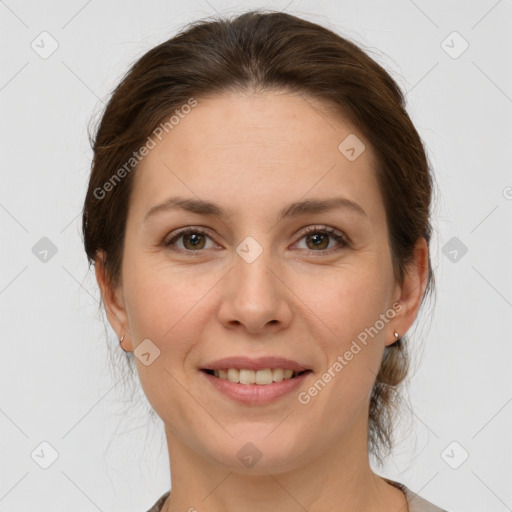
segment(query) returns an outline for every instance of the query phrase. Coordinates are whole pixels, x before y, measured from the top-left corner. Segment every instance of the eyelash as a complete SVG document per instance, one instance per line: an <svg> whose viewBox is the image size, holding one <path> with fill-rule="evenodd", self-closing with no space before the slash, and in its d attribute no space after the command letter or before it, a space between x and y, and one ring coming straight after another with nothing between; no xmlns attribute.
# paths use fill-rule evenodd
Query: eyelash
<svg viewBox="0 0 512 512"><path fill-rule="evenodd" d="M339 245L328 249L316 250L306 250L308 254L316 256L329 254L347 247L350 245L348 238L343 234L328 226L317 226L313 225L306 228L302 233L299 241L308 235L314 233L328 235L334 239ZM176 240L188 234L200 234L211 238L208 232L200 228L188 227L182 229L177 233L168 241L164 240L163 246L172 250L185 253L198 253L206 249L191 250L172 247Z"/></svg>

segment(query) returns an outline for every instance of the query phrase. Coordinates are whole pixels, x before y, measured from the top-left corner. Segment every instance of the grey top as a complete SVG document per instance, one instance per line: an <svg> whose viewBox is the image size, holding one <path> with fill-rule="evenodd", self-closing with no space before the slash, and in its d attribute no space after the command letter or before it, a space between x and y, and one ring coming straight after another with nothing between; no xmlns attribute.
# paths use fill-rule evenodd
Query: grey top
<svg viewBox="0 0 512 512"><path fill-rule="evenodd" d="M448 512L444 509L440 508L432 503L421 497L409 489L404 485L398 482L387 479L382 477L385 481L401 490L405 495L407 500L409 512Z"/></svg>
<svg viewBox="0 0 512 512"><path fill-rule="evenodd" d="M442 509L421 497L409 489L403 484L384 478L385 481L401 490L405 494L408 504L409 512L448 512L444 509ZM168 491L158 499L158 500L147 512L161 512L163 506L166 500L170 496L170 491Z"/></svg>

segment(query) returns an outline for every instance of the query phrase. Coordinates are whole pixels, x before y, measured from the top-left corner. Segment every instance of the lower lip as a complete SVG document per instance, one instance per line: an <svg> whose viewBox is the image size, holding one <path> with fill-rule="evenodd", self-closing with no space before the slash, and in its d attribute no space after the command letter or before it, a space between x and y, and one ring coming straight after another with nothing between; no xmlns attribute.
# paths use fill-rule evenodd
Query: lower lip
<svg viewBox="0 0 512 512"><path fill-rule="evenodd" d="M266 385L233 383L229 381L218 378L203 371L200 371L214 387L215 389L234 400L246 404L264 404L269 403L297 389L311 372L306 372L296 377Z"/></svg>

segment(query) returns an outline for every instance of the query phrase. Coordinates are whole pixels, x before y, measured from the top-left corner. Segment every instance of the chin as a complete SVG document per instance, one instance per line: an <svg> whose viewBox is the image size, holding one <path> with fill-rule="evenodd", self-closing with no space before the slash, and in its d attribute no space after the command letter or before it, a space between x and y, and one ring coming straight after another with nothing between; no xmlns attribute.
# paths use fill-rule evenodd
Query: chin
<svg viewBox="0 0 512 512"><path fill-rule="evenodd" d="M291 470L300 465L300 459L305 457L304 447L308 445L308 441L301 439L285 428L281 432L280 427L252 423L248 428L229 429L234 438L227 437L223 445L216 444L215 447L205 447L206 451L210 451L211 457L232 471L242 474L262 475L277 474Z"/></svg>

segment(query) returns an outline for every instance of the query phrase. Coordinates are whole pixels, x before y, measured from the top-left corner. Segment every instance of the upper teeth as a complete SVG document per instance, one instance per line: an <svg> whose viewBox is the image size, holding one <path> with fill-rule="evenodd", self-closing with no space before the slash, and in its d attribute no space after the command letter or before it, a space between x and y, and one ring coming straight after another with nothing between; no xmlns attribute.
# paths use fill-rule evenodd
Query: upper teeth
<svg viewBox="0 0 512 512"><path fill-rule="evenodd" d="M291 379L294 373L292 369L267 369L257 370L228 368L230 369L224 370L225 369L214 370L214 375L223 380L227 380L234 383L267 385L287 379Z"/></svg>

